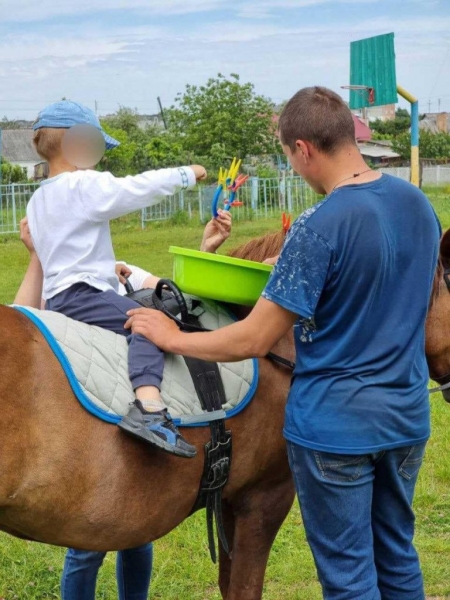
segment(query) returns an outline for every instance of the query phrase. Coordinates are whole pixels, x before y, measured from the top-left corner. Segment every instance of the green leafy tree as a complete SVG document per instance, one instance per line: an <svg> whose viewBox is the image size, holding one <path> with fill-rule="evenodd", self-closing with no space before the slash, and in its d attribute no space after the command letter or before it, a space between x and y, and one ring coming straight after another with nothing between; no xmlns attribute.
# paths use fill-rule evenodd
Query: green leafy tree
<svg viewBox="0 0 450 600"><path fill-rule="evenodd" d="M446 133L434 133L427 131L421 131L419 143L420 147L420 154L421 158L438 159L450 159L450 134ZM409 132L405 132L393 139L392 149L406 159L410 157L411 147L411 138Z"/></svg>
<svg viewBox="0 0 450 600"><path fill-rule="evenodd" d="M102 122L102 126L106 133L110 135L120 142L119 146L111 150L107 151L97 167L101 171L109 171L114 175L120 177L137 173L134 163L134 158L136 151L137 143L130 140L129 136L126 131L119 129L112 128L107 122Z"/></svg>
<svg viewBox="0 0 450 600"><path fill-rule="evenodd" d="M216 79L211 78L202 86L187 85L184 93L177 96L174 106L167 112L170 130L178 136L185 150L199 156L210 156L213 148L216 159L237 156L242 158L252 154L269 154L274 152L276 141L274 134L275 128L273 121L274 107L270 100L260 95L255 94L254 87L251 83L241 84L238 74L232 74L227 78L219 73Z"/></svg>
<svg viewBox="0 0 450 600"><path fill-rule="evenodd" d="M18 183L26 183L28 180L27 174L24 171L22 167L18 165L14 165L6 161L2 160L1 165L1 184Z"/></svg>
<svg viewBox="0 0 450 600"><path fill-rule="evenodd" d="M410 121L410 115L406 109L398 108L395 114L395 119L391 120L382 120L378 119L370 123L370 128L380 136L376 139L389 139L402 133L409 130L411 124Z"/></svg>

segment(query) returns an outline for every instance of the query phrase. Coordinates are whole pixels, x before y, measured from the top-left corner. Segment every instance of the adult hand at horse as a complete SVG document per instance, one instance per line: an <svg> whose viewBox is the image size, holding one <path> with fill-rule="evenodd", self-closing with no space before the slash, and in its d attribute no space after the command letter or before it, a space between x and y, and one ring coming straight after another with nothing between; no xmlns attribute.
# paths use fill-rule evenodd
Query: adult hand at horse
<svg viewBox="0 0 450 600"><path fill-rule="evenodd" d="M213 253L227 240L231 233L232 219L230 212L220 209L218 212L218 217L212 219L206 224L200 248L201 251Z"/></svg>
<svg viewBox="0 0 450 600"><path fill-rule="evenodd" d="M157 310L145 308L133 309L127 312L129 318L124 326L127 329L131 329L133 334L139 334L150 340L163 351L173 351L175 339L179 335L183 335L174 321L169 318Z"/></svg>

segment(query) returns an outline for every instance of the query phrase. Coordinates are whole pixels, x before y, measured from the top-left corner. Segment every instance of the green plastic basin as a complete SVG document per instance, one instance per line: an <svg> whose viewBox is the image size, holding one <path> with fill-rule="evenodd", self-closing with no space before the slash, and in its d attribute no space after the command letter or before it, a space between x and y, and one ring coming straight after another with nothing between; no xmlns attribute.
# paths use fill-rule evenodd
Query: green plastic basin
<svg viewBox="0 0 450 600"><path fill-rule="evenodd" d="M268 280L272 266L251 261L172 246L168 251L174 255L173 280L183 292L210 299L249 306L253 306L257 301Z"/></svg>

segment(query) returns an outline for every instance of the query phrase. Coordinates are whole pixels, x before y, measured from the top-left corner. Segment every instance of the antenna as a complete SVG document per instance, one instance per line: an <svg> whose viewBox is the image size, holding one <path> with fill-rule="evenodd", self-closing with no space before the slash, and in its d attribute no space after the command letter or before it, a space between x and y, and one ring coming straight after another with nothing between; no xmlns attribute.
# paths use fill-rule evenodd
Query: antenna
<svg viewBox="0 0 450 600"><path fill-rule="evenodd" d="M158 95L157 99L160 109L161 118L162 118L164 126L164 127L167 131L167 124L165 118L164 112L161 101L159 96Z"/></svg>

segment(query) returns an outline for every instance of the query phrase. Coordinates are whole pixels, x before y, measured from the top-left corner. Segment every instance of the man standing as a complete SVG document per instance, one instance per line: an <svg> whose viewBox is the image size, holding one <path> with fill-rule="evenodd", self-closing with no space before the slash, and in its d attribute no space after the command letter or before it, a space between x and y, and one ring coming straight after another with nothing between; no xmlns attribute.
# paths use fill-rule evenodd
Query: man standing
<svg viewBox="0 0 450 600"><path fill-rule="evenodd" d="M297 355L292 388L288 397L284 433L307 536L315 561L325 600L424 600L423 582L418 557L413 545L414 515L411 507L414 489L429 433L428 371L424 351L424 327L437 258L440 228L430 203L421 191L398 178L382 175L368 168L356 146L352 114L339 96L324 87L303 88L287 104L279 120L280 140L294 170L326 198L302 214L293 225L270 279L255 308L245 320L211 333L185 334L155 311L133 310L128 325L166 350L210 360L237 360L249 356L264 356L294 323Z"/></svg>

